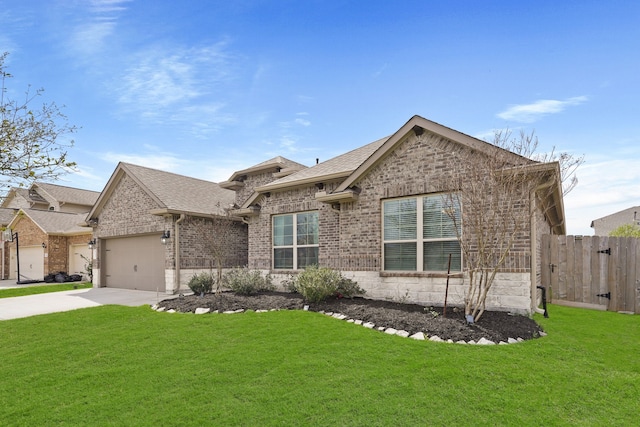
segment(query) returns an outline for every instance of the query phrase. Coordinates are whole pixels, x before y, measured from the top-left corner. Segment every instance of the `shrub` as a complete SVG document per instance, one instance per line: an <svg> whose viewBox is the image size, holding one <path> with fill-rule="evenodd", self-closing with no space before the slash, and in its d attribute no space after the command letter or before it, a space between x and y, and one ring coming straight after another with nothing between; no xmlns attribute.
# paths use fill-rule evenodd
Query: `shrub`
<svg viewBox="0 0 640 427"><path fill-rule="evenodd" d="M250 270L246 267L242 268L234 268L223 276L223 285L239 295L250 295L257 292L274 290L271 275L262 276L261 272L257 270Z"/></svg>
<svg viewBox="0 0 640 427"><path fill-rule="evenodd" d="M214 283L214 277L209 273L204 273L196 274L188 281L188 286L194 294L203 295L212 291Z"/></svg>
<svg viewBox="0 0 640 427"><path fill-rule="evenodd" d="M296 277L294 286L297 292L301 294L306 301L311 302L320 302L332 296L343 297L343 296L350 297L366 293L355 282L342 276L341 272L325 267L309 266Z"/></svg>

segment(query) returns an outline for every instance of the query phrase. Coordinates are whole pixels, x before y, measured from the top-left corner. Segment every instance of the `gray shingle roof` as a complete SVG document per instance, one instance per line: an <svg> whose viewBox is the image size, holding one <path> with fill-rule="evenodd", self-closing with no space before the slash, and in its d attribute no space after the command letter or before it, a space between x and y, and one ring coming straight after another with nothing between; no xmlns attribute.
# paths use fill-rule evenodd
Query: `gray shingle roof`
<svg viewBox="0 0 640 427"><path fill-rule="evenodd" d="M90 206L93 206L97 200L100 194L99 192L75 188L46 183L35 183L34 187L41 189L60 203L67 203Z"/></svg>
<svg viewBox="0 0 640 427"><path fill-rule="evenodd" d="M234 173L227 182L231 182L243 175L248 175L254 173L258 173L273 168L277 168L284 171L286 170L295 171L303 169L307 169L307 166L288 159L281 156L278 156L257 164L243 170L234 172Z"/></svg>
<svg viewBox="0 0 640 427"><path fill-rule="evenodd" d="M0 208L0 225L5 226L10 223L13 218L15 214L16 210L12 208Z"/></svg>
<svg viewBox="0 0 640 427"><path fill-rule="evenodd" d="M306 181L312 179L319 179L339 175L346 176L355 170L381 146L386 142L389 137L385 137L361 147L318 164L272 182L264 187L275 186L279 186L285 184L294 184L299 181Z"/></svg>
<svg viewBox="0 0 640 427"><path fill-rule="evenodd" d="M225 209L235 202L235 192L222 188L216 183L127 163L120 163L120 167L140 183L160 204L159 208L183 212L205 214L226 215Z"/></svg>
<svg viewBox="0 0 640 427"><path fill-rule="evenodd" d="M78 234L85 233L90 234L92 229L79 226L79 224L83 223L86 217L86 213L70 213L55 211L51 211L32 209L21 209L29 217L48 234Z"/></svg>

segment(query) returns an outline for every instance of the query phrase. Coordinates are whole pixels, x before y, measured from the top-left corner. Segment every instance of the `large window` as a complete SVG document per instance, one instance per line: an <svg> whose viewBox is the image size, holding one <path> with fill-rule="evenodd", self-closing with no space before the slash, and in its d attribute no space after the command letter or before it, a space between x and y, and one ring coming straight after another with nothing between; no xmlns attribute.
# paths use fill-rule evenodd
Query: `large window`
<svg viewBox="0 0 640 427"><path fill-rule="evenodd" d="M318 264L318 212L306 212L302 213L273 216L273 265L274 269L302 269L311 265Z"/></svg>
<svg viewBox="0 0 640 427"><path fill-rule="evenodd" d="M384 270L391 271L447 271L449 257L451 253L451 271L461 271L461 248L457 237L460 229L460 206L455 199L442 194L389 200L383 202L383 236Z"/></svg>

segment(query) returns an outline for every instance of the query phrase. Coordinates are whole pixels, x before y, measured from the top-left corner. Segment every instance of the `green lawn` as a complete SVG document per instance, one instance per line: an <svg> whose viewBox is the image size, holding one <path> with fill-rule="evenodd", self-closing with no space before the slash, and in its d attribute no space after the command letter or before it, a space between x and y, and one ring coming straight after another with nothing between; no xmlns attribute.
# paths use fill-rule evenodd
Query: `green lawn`
<svg viewBox="0 0 640 427"><path fill-rule="evenodd" d="M378 426L465 425L637 425L640 387L640 316L550 306L550 319L537 318L550 335L543 338L509 346L469 346L415 341L388 335L311 312L300 311L209 315L155 313L146 307L105 306L0 322L0 358L2 377L0 384L0 425L289 425Z"/></svg>
<svg viewBox="0 0 640 427"><path fill-rule="evenodd" d="M4 298L22 296L45 293L63 291L67 290L91 288L93 284L85 282L86 283L66 283L50 285L34 286L28 286L17 288L0 289L0 298Z"/></svg>

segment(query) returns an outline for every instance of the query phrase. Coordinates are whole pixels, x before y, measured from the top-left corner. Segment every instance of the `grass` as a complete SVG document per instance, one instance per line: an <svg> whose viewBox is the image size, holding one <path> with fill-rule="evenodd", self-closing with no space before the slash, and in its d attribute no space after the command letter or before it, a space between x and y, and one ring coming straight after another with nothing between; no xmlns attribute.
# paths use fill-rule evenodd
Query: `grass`
<svg viewBox="0 0 640 427"><path fill-rule="evenodd" d="M415 341L383 334L316 313L296 311L226 315L160 314L143 307L104 306L0 322L0 356L3 378L0 384L0 419L4 425L324 425L355 426L418 425L628 425L637 424L637 399L640 394L640 317L556 306L550 306L550 318L536 317L550 335L543 338L509 346L470 346Z"/></svg>
<svg viewBox="0 0 640 427"><path fill-rule="evenodd" d="M32 286L16 288L0 289L0 298L5 298L22 296L70 290L77 289L92 288L92 283L84 282L86 283L67 283L52 285Z"/></svg>

